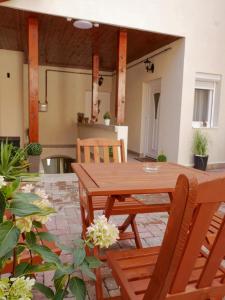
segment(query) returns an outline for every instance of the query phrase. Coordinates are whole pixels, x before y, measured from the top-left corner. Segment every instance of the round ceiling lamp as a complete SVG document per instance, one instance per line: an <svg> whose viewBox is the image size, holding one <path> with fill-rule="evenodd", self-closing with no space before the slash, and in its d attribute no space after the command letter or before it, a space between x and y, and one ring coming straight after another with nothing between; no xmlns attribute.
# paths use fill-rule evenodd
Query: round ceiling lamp
<svg viewBox="0 0 225 300"><path fill-rule="evenodd" d="M76 22L75 20L73 24L74 26L75 27L81 29L90 29L94 26L93 25L90 21L82 20L76 20Z"/></svg>

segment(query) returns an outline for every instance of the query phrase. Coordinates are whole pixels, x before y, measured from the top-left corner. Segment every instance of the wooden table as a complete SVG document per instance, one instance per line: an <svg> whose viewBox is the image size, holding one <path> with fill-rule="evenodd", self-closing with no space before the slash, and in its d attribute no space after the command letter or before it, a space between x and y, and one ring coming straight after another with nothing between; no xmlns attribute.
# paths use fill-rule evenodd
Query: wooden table
<svg viewBox="0 0 225 300"><path fill-rule="evenodd" d="M113 202L113 197L124 197L134 194L146 194L167 193L171 196L174 191L177 179L180 173L189 176L196 176L199 182L208 181L213 176L211 173L205 172L171 163L148 163L148 166L158 167L158 171L148 173L143 170L146 163L131 163L79 163L72 164L72 168L77 175L80 183L87 194L89 209L89 213L88 218L89 224L93 221L94 215L92 204L92 198L95 196L106 196L110 197L110 203ZM98 300L102 300L103 298L100 269L96 269L96 294ZM98 251L96 251L94 255L98 255Z"/></svg>
<svg viewBox="0 0 225 300"><path fill-rule="evenodd" d="M89 196L102 196L115 195L138 194L173 193L175 187L177 178L179 174L184 174L190 176L196 176L199 182L203 182L209 180L214 175L211 173L205 172L195 169L186 167L172 163L149 163L153 167L158 167L158 171L148 173L144 171L144 167L145 163L135 163L123 163L93 164L95 163L72 164L72 168L77 175L84 188Z"/></svg>

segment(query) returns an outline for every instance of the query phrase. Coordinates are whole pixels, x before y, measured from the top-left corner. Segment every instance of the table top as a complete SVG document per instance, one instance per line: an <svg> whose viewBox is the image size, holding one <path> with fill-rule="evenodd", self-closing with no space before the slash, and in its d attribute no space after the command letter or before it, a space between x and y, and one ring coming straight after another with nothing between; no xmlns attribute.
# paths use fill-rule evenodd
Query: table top
<svg viewBox="0 0 225 300"><path fill-rule="evenodd" d="M89 196L112 195L141 194L162 193L168 193L174 191L177 179L180 173L189 176L196 176L199 183L210 180L211 177L214 177L214 174L187 167L172 163L148 163L148 167L157 168L157 171L147 172L145 170L146 163L132 163L76 163L72 164L73 171L75 172Z"/></svg>

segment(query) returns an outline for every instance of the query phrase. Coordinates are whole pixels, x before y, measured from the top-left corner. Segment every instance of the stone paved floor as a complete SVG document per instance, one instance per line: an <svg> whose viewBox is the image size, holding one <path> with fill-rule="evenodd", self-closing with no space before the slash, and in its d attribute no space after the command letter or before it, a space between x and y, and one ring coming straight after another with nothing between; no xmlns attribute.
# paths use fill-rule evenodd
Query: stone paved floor
<svg viewBox="0 0 225 300"><path fill-rule="evenodd" d="M49 195L49 199L54 207L57 211L57 213L47 224L49 231L57 235L62 243L69 245L77 238L79 238L81 233L81 225L78 194L78 183L74 174L64 174L62 175L59 174L55 175L42 175L40 182L36 183L39 186L45 189L46 193ZM137 216L137 222L142 241L144 247L160 245L162 240L168 217L167 213L159 213L155 214L146 214ZM105 296L115 296L119 294L119 291L117 286L111 275L111 272L106 265L102 268L102 272L104 279L104 292ZM53 286L52 281L53 272L46 272L37 276L37 280L44 283L49 286ZM84 278L87 283L88 294L87 297L88 300L94 300L96 299L95 295L94 282ZM130 248L134 247L134 242L131 240L118 242L114 247L123 248ZM115 217L111 220L116 224L121 223L123 217ZM70 256L62 252L61 257L64 261L70 261ZM38 294L34 298L39 300L46 299ZM159 197L159 200L168 201L167 197ZM69 295L67 299L73 299ZM147 197L146 201L150 201ZM79 276L83 276L80 272Z"/></svg>

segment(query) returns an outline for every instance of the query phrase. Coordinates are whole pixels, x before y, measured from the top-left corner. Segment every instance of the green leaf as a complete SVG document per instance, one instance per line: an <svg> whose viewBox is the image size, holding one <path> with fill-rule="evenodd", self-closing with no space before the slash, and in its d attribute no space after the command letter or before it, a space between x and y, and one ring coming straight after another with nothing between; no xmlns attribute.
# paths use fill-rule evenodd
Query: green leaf
<svg viewBox="0 0 225 300"><path fill-rule="evenodd" d="M83 262L81 266L80 264L80 267L81 271L85 274L90 278L94 280L96 280L96 276L95 275L90 269L87 263L85 262Z"/></svg>
<svg viewBox="0 0 225 300"><path fill-rule="evenodd" d="M4 256L5 255L16 246L19 239L20 231L11 221L7 221L1 224L0 225L0 258Z"/></svg>
<svg viewBox="0 0 225 300"><path fill-rule="evenodd" d="M42 211L41 209L34 205L23 200L13 200L10 205L10 208L9 208L12 214L17 215L15 216L23 217L36 214L40 214Z"/></svg>
<svg viewBox="0 0 225 300"><path fill-rule="evenodd" d="M27 247L24 245L17 244L16 251L17 255L21 254L25 249Z"/></svg>
<svg viewBox="0 0 225 300"><path fill-rule="evenodd" d="M40 196L37 195L33 193L26 193L20 192L16 192L15 194L14 192L13 199L16 200L22 200L28 202L32 202L36 200L40 200L41 199Z"/></svg>
<svg viewBox="0 0 225 300"><path fill-rule="evenodd" d="M71 277L69 284L69 288L71 292L76 299L77 300L84 300L86 296L86 288L85 284L83 280L77 277L73 277L72 279Z"/></svg>
<svg viewBox="0 0 225 300"><path fill-rule="evenodd" d="M36 243L36 236L34 232L32 230L31 232L27 232L26 235L26 242L31 245Z"/></svg>
<svg viewBox="0 0 225 300"><path fill-rule="evenodd" d="M16 272L15 271L15 276L18 277L22 275L26 274L26 269L28 269L29 265L29 263L23 262L17 265L15 270Z"/></svg>
<svg viewBox="0 0 225 300"><path fill-rule="evenodd" d="M64 298L64 290L61 290L57 292L54 297L53 300L63 300Z"/></svg>
<svg viewBox="0 0 225 300"><path fill-rule="evenodd" d="M34 286L34 288L41 292L43 294L49 299L53 299L54 295L54 293L52 289L48 287L43 284L39 283L36 282Z"/></svg>
<svg viewBox="0 0 225 300"><path fill-rule="evenodd" d="M62 276L65 275L69 275L74 272L74 269L72 265L62 265L64 266L60 269L57 269L53 277L53 280L57 280L58 279Z"/></svg>
<svg viewBox="0 0 225 300"><path fill-rule="evenodd" d="M50 263L54 263L59 269L63 268L63 266L58 256L54 253L47 247L45 246L35 245L31 245L30 248L32 251L38 254L42 257L44 261Z"/></svg>
<svg viewBox="0 0 225 300"><path fill-rule="evenodd" d="M78 266L82 264L86 256L86 253L84 249L82 248L78 248L74 250L74 261L76 266Z"/></svg>
<svg viewBox="0 0 225 300"><path fill-rule="evenodd" d="M51 271L55 270L56 268L56 266L54 264L50 263L44 263L37 265L31 265L27 263L23 262L16 266L16 276L19 276L32 274L40 272Z"/></svg>
<svg viewBox="0 0 225 300"><path fill-rule="evenodd" d="M43 264L35 265L31 265L27 271L29 272L29 274L35 273L48 271L52 271L56 269L56 268L55 264L51 263L41 263Z"/></svg>
<svg viewBox="0 0 225 300"><path fill-rule="evenodd" d="M5 212L6 204L6 200L4 195L0 190L0 223L4 222L3 221L3 217Z"/></svg>
<svg viewBox="0 0 225 300"><path fill-rule="evenodd" d="M84 240L82 239L77 239L73 241L75 242L74 243L76 247L84 247Z"/></svg>
<svg viewBox="0 0 225 300"><path fill-rule="evenodd" d="M41 222L35 221L33 221L33 226L36 228L42 228L42 226L43 226Z"/></svg>
<svg viewBox="0 0 225 300"><path fill-rule="evenodd" d="M9 251L6 255L1 258L0 259L0 270L3 269L3 268L8 260L11 258L12 258L13 254L13 253L12 249L11 251Z"/></svg>
<svg viewBox="0 0 225 300"><path fill-rule="evenodd" d="M59 291L64 289L64 285L65 286L68 279L68 275L64 275L54 280L54 284L56 291Z"/></svg>
<svg viewBox="0 0 225 300"><path fill-rule="evenodd" d="M38 235L41 239L41 240L50 241L57 241L57 237L54 235L48 232L39 232L37 233Z"/></svg>
<svg viewBox="0 0 225 300"><path fill-rule="evenodd" d="M102 263L101 262L99 259L93 256L87 256L85 259L85 260L88 264L89 268L96 268L100 267Z"/></svg>

